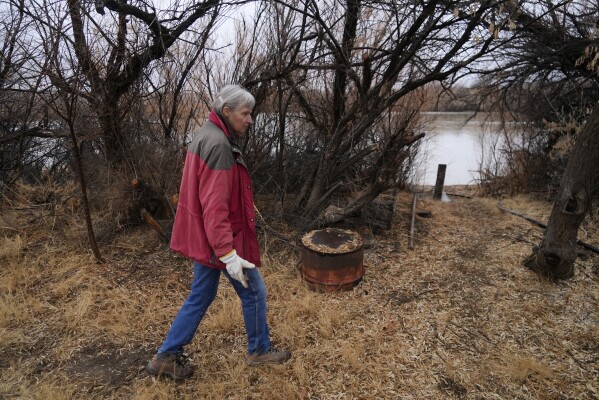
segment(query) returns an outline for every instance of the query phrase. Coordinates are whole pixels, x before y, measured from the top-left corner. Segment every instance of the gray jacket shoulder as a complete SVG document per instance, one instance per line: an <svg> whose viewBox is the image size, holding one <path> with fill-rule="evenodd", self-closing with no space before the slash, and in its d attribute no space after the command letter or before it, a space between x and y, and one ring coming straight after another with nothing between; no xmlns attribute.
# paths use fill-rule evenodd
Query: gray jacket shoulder
<svg viewBox="0 0 599 400"><path fill-rule="evenodd" d="M206 121L194 137L187 150L193 153L206 163L209 168L213 170L223 170L231 168L234 165L235 161L232 151L231 145L227 137L223 131L210 121Z"/></svg>

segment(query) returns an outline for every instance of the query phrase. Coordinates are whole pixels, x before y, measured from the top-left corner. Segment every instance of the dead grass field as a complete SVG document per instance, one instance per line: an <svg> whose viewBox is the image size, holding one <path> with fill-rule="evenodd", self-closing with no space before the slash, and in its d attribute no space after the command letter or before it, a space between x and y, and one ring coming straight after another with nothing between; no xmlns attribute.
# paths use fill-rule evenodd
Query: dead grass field
<svg viewBox="0 0 599 400"><path fill-rule="evenodd" d="M578 259L574 278L556 284L525 269L520 263L542 236L542 231L523 219L499 211L494 200L455 198L451 204L422 199L418 208L432 211L432 218L417 219L415 251L407 248L411 195L400 193L394 229L376 236L365 235L365 278L353 291L322 295L308 290L297 273L297 251L272 235L261 235L264 264L263 271L269 292L269 320L274 342L293 351L292 359L284 365L250 369L243 363L246 342L239 301L230 286L223 280L219 294L187 351L197 371L192 379L182 383L152 379L142 369L161 341L187 293L192 271L188 262L168 251L155 232L145 226L130 230L100 248L107 263L97 265L86 246L83 221L66 209L38 203L33 189L23 187L0 211L0 399L296 399L599 399L599 256L590 254ZM551 204L522 197L504 200L505 205L547 222ZM587 242L599 244L599 223L588 218L581 234Z"/></svg>

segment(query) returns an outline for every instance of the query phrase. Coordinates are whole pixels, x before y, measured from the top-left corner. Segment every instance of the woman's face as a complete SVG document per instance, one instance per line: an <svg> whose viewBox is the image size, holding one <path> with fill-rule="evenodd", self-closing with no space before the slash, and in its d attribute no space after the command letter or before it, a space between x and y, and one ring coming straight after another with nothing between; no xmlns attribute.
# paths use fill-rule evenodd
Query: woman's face
<svg viewBox="0 0 599 400"><path fill-rule="evenodd" d="M232 130L234 130L238 135L242 135L246 133L249 127L253 122L251 115L252 109L246 106L241 107L233 110L226 106L223 109L223 114Z"/></svg>

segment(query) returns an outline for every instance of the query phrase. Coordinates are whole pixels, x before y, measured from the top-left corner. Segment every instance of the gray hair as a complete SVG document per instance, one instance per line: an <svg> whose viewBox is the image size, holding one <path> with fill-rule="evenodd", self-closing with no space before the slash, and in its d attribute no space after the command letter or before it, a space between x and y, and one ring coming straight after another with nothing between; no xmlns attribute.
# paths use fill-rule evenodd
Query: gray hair
<svg viewBox="0 0 599 400"><path fill-rule="evenodd" d="M233 110L246 106L252 110L256 102L252 94L251 94L240 85L227 85L220 89L220 90L216 95L212 105L212 110L213 110L222 115L224 107L226 106Z"/></svg>

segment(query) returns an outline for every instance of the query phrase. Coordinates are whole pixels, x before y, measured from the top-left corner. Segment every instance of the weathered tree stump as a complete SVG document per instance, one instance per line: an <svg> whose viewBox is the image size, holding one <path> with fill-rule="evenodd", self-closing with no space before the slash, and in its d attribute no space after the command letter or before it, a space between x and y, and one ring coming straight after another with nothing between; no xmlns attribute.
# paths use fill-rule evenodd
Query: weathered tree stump
<svg viewBox="0 0 599 400"><path fill-rule="evenodd" d="M387 192L380 195L368 205L362 209L361 217L363 222L369 226L373 232L391 229L393 217L395 213L396 205L397 201L396 190Z"/></svg>

